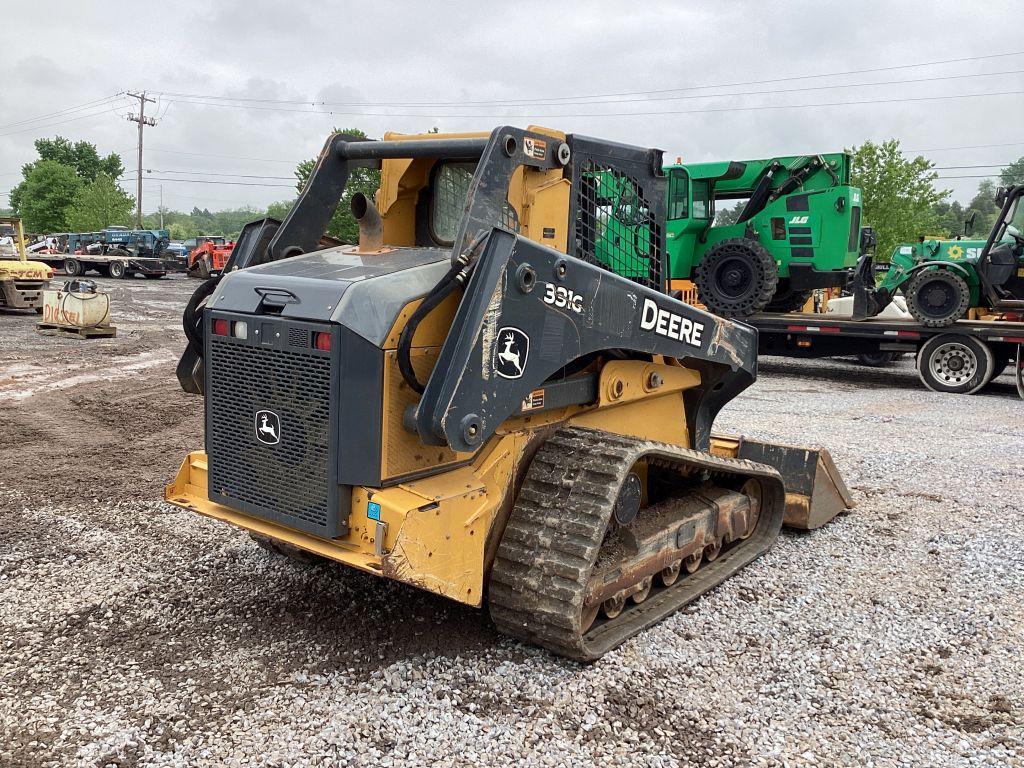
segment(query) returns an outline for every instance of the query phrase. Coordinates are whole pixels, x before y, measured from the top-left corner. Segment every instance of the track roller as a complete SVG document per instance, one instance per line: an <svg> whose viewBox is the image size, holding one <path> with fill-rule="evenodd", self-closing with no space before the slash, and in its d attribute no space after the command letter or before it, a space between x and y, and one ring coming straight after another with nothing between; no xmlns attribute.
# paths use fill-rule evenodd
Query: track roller
<svg viewBox="0 0 1024 768"><path fill-rule="evenodd" d="M776 470L744 460L723 458L676 446L568 426L553 434L538 450L525 477L497 551L489 586L489 608L499 630L578 661L591 661L703 594L768 550L779 534L785 507L785 491ZM636 499L636 477L641 479L639 511L623 516L624 502Z"/></svg>

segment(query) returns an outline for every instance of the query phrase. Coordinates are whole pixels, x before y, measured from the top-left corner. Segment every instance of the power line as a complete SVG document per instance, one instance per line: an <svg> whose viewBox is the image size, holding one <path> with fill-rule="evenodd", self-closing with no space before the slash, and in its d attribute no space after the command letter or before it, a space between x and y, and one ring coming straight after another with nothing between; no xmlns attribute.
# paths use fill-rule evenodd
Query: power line
<svg viewBox="0 0 1024 768"><path fill-rule="evenodd" d="M92 114L81 115L61 121L34 126L4 133L0 133L0 137L8 136L31 131L41 131L50 128L84 119L102 116L116 112L118 107L110 109L105 109Z"/></svg>
<svg viewBox="0 0 1024 768"><path fill-rule="evenodd" d="M966 169L989 168L1002 168L1011 164L1009 161L1005 163L974 165L948 166L932 166L932 170L955 170Z"/></svg>
<svg viewBox="0 0 1024 768"><path fill-rule="evenodd" d="M199 153L161 149L151 148L147 151L154 152L190 156L253 161L258 162L275 163L293 165L303 161L299 160L287 160L247 157L228 155Z"/></svg>
<svg viewBox="0 0 1024 768"><path fill-rule="evenodd" d="M811 79L872 73L993 59L1024 55L1024 51L1017 51L976 56L852 70L800 75L749 81L688 86L642 91L626 91L570 96L560 96L540 98L479 101L437 102L426 106L458 106L472 104L478 106L512 104L530 105L536 102L551 102L562 101L571 103L583 99L594 99L621 96L654 95L681 91L748 86ZM274 103L315 104L315 101L307 100L297 101L293 100L251 99L237 98L233 101L252 101L258 103ZM193 98L197 95L169 92L160 92L161 96ZM231 97L213 96L198 98L216 98L225 99ZM387 105L367 102L367 106Z"/></svg>
<svg viewBox="0 0 1024 768"><path fill-rule="evenodd" d="M464 102L460 103L442 102L332 102L320 101L256 100L228 97L189 95L182 94L180 98L202 99L229 102L239 102L239 108L250 108L244 105L250 102L262 103L267 102L283 104L307 104L311 107L401 107L428 108L436 106L450 106L460 108L494 105L499 106L566 106L608 104L650 103L660 101L670 101L782 94L829 90L840 88L858 88L920 83L1008 75L1024 74L1024 68L999 72L950 75L864 83L835 84L783 89L706 94L696 94L650 98L589 100L569 102L541 101L520 104L517 99L506 102ZM182 103L199 104L206 101L186 101ZM303 112L316 110L297 110Z"/></svg>
<svg viewBox="0 0 1024 768"><path fill-rule="evenodd" d="M201 171L173 170L167 169L143 169L146 174L163 173L190 175L198 175L222 177L245 178L261 179L284 180L294 181L296 177L292 176L279 176L259 175L243 174L221 173Z"/></svg>
<svg viewBox="0 0 1024 768"><path fill-rule="evenodd" d="M12 123L4 125L0 125L0 130L3 130L20 125L47 120L52 118L74 113L82 110L92 108L114 100L121 96L125 92L119 92L110 96L95 100L47 114L32 118L25 119Z"/></svg>
<svg viewBox="0 0 1024 768"><path fill-rule="evenodd" d="M247 107L255 110L299 113L330 116L377 117L454 118L460 119L475 118L577 118L625 117L720 113L850 106L897 103L924 102L993 97L1024 94L1024 90L1005 91L918 97L907 97L837 102L823 102L808 104L764 105L678 110L667 110L632 112L574 113L549 114L541 115L531 113L514 115L489 113L465 114L365 112L316 111L269 107ZM186 101L181 103L187 103L210 107L237 109L237 105Z"/></svg>
<svg viewBox="0 0 1024 768"><path fill-rule="evenodd" d="M295 184L275 184L248 182L241 182L187 179L181 179L162 177L147 176L145 178L146 181L156 181L182 183L219 185L272 187L295 189Z"/></svg>
<svg viewBox="0 0 1024 768"><path fill-rule="evenodd" d="M1014 146L1024 146L1024 142L1012 142L1008 143L986 144L949 147L943 147L927 149L912 149L900 150L904 153L919 153L943 151L962 150L985 148L1007 147Z"/></svg>

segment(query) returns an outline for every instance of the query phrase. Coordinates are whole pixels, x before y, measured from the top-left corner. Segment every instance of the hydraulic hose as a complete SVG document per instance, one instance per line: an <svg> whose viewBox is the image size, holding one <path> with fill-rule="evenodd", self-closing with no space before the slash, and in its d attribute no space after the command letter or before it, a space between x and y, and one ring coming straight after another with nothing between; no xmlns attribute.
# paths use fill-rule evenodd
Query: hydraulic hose
<svg viewBox="0 0 1024 768"><path fill-rule="evenodd" d="M406 383L418 394L422 394L426 386L418 380L411 361L411 352L414 335L420 323L428 315L454 291L458 288L465 285L473 271L480 248L489 233L480 233L461 255L453 259L451 268L427 295L411 316L400 334L397 351L397 361L400 372Z"/></svg>

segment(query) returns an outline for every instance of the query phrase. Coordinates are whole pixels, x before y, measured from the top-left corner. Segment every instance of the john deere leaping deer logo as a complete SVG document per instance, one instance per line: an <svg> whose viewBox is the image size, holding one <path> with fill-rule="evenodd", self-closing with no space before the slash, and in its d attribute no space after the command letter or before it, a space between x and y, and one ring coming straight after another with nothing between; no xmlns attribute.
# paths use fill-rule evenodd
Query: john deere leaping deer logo
<svg viewBox="0 0 1024 768"><path fill-rule="evenodd" d="M280 422L280 418L275 412L267 410L261 410L256 412L255 419L255 434L257 439L262 443L269 445L275 445L279 443L281 435Z"/></svg>
<svg viewBox="0 0 1024 768"><path fill-rule="evenodd" d="M529 337L520 329L513 327L505 327L500 329L494 349L493 367L497 375L509 379L516 379L522 376L526 366L529 350Z"/></svg>

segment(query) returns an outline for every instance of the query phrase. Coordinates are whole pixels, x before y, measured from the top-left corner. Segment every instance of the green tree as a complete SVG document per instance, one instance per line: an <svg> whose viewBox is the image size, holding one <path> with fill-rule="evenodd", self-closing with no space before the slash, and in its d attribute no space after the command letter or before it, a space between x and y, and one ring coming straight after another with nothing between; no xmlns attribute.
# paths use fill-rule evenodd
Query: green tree
<svg viewBox="0 0 1024 768"><path fill-rule="evenodd" d="M949 195L949 190L936 190L935 185L938 175L932 170L933 164L921 156L911 159L905 158L900 150L899 140L892 139L879 144L869 141L848 151L853 155L852 184L862 190L862 221L875 229L878 238L877 253L880 261L887 261L896 246L932 232L939 222L934 207Z"/></svg>
<svg viewBox="0 0 1024 768"><path fill-rule="evenodd" d="M966 217L966 211L959 201L937 203L934 207L934 212L936 220L936 226L933 233L945 237L953 237L964 234L964 228Z"/></svg>
<svg viewBox="0 0 1024 768"><path fill-rule="evenodd" d="M358 239L358 224L352 215L350 207L350 200L355 193L360 192L372 200L380 184L380 171L375 169L361 168L354 168L351 172L342 197L327 229L327 233L348 243L356 243ZM298 164L294 173L298 180L297 190L301 193L316 164L316 160L307 160ZM358 129L344 129L339 132L366 138L366 134Z"/></svg>
<svg viewBox="0 0 1024 768"><path fill-rule="evenodd" d="M715 211L714 226L723 226L735 224L738 220L739 216L746 204L746 201L741 201L730 207L723 207Z"/></svg>
<svg viewBox="0 0 1024 768"><path fill-rule="evenodd" d="M42 163L56 163L72 169L77 178L86 182L92 182L102 173L116 181L125 171L120 156L113 153L101 158L95 145L85 141L72 142L64 137L58 136L52 139L37 139L34 144L40 159L22 166L23 180L10 191L10 201L12 209L20 215L25 215L23 210L28 192L27 182L34 169ZM28 209L38 209L42 203L38 201L27 201Z"/></svg>
<svg viewBox="0 0 1024 768"><path fill-rule="evenodd" d="M1024 156L1016 161L1003 168L1000 174L1000 181L1002 185L1007 186L1024 184Z"/></svg>
<svg viewBox="0 0 1024 768"><path fill-rule="evenodd" d="M266 214L267 217L283 220L294 205L295 201L293 199L288 201L279 201L272 203L267 207Z"/></svg>
<svg viewBox="0 0 1024 768"><path fill-rule="evenodd" d="M973 219L972 234L978 238L985 238L994 226L999 210L995 202L996 185L991 179L983 179L978 186L978 191L969 203L965 212L965 219Z"/></svg>
<svg viewBox="0 0 1024 768"><path fill-rule="evenodd" d="M101 172L92 182L80 187L67 210L67 220L68 228L74 231L94 231L114 225L131 226L131 213L135 204L134 198L130 196L114 183L113 178Z"/></svg>
<svg viewBox="0 0 1024 768"><path fill-rule="evenodd" d="M21 192L15 209L23 219L26 230L44 233L68 231L69 227L67 218L68 210L84 183L77 175L72 167L50 160L43 160L36 162L20 186Z"/></svg>
<svg viewBox="0 0 1024 768"><path fill-rule="evenodd" d="M79 177L88 181L93 181L102 173L116 180L125 172L120 156L114 153L101 158L95 145L85 141L72 142L64 137L58 136L53 139L39 139L33 142L41 160L35 162L50 160L74 168ZM29 172L35 163L30 163L23 167L23 175L27 175L26 168Z"/></svg>
<svg viewBox="0 0 1024 768"><path fill-rule="evenodd" d="M168 224L165 218L165 224L168 229L170 238L174 240L186 240L199 235L199 229L191 221L187 216L180 221L174 221Z"/></svg>

